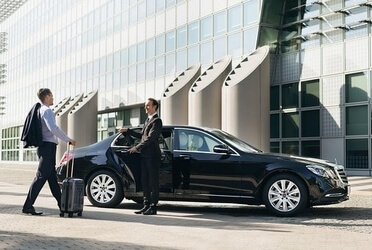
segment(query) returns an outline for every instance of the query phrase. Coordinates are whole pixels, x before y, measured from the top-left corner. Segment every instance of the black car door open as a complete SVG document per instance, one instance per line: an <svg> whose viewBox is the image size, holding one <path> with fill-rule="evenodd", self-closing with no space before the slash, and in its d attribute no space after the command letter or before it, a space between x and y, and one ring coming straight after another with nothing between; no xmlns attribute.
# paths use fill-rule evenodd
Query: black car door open
<svg viewBox="0 0 372 250"><path fill-rule="evenodd" d="M136 145L140 142L140 139L129 135L125 133L119 135L115 141L113 149L122 162L125 163L129 170L124 169L124 175L127 175L129 180L133 180L133 183L135 183L135 191L137 192L142 191L141 178L141 157L140 153L129 154L128 149ZM159 169L159 177L160 193L173 193L172 166L172 159L171 155L172 143L172 131L168 129L163 129L162 134L158 140L161 151L161 165ZM142 128L135 128L139 132Z"/></svg>
<svg viewBox="0 0 372 250"><path fill-rule="evenodd" d="M234 196L239 196L241 191L241 181L242 167L239 160L239 156L233 153L231 154L217 153L213 151L214 146L223 144L220 140L204 132L192 129L177 129L175 132L175 139L173 155L173 182L175 194L188 195L200 200L212 200L216 199L220 200Z"/></svg>

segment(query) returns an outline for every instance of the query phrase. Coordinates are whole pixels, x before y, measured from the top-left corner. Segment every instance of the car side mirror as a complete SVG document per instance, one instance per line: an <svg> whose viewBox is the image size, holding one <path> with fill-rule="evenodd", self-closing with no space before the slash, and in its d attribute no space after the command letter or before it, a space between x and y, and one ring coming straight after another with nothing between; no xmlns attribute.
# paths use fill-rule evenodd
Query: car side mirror
<svg viewBox="0 0 372 250"><path fill-rule="evenodd" d="M231 152L228 146L226 145L220 144L222 145L218 145L214 146L213 151L216 153L220 153L229 154Z"/></svg>

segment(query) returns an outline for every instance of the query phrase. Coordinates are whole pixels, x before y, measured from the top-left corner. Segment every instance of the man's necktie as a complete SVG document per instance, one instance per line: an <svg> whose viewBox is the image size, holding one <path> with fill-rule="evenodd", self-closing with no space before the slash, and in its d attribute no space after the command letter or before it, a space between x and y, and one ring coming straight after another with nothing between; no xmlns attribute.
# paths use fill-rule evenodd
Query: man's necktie
<svg viewBox="0 0 372 250"><path fill-rule="evenodd" d="M148 117L145 122L144 125L145 127L149 121L149 117Z"/></svg>

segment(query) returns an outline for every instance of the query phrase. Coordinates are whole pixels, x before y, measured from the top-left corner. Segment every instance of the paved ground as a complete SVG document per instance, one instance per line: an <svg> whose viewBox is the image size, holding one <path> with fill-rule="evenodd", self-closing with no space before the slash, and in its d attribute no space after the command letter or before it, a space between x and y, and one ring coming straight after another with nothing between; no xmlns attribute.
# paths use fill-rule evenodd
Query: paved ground
<svg viewBox="0 0 372 250"><path fill-rule="evenodd" d="M35 171L35 167L31 165L11 165L0 163L0 249L161 249L287 249L371 249L372 241L372 177L350 177L352 188L351 200L340 204L311 209L303 215L293 218L280 218L269 215L264 207L233 205L223 204L218 206L207 204L185 203L162 203L157 216L136 215L133 212L140 207L131 201L124 201L117 209L102 209L94 207L86 200L82 217L60 218L56 203L47 186L45 186L36 202L35 207L44 211L44 216L22 215L21 209L31 181Z"/></svg>

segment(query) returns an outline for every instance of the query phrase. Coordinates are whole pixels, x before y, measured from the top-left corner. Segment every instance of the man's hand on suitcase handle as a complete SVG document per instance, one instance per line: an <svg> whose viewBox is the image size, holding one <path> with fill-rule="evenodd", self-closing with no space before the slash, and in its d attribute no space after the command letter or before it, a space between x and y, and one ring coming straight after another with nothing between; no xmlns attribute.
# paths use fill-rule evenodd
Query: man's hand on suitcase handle
<svg viewBox="0 0 372 250"><path fill-rule="evenodd" d="M69 143L70 145L75 146L76 145L76 141L72 139L69 141Z"/></svg>

